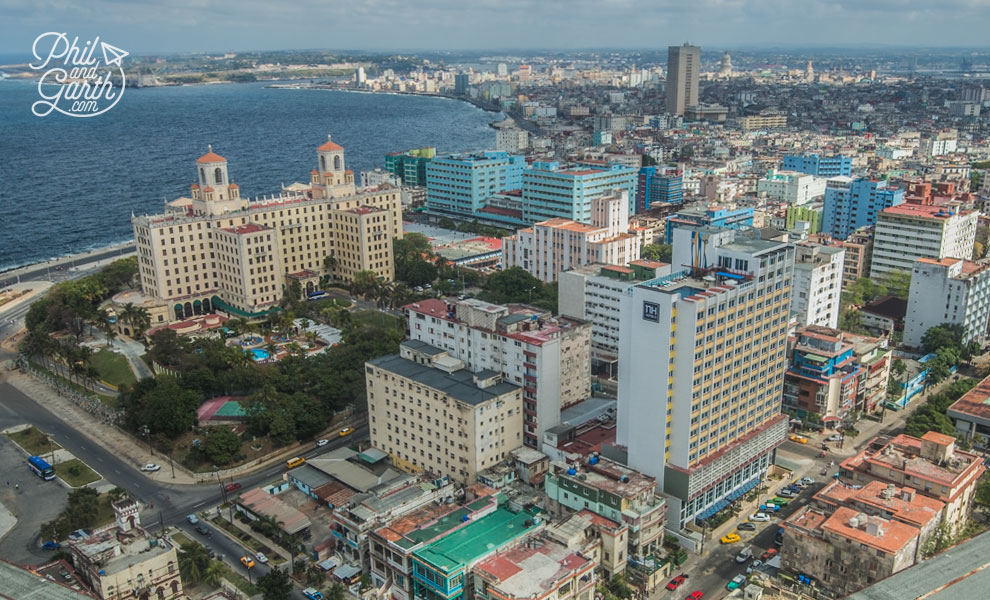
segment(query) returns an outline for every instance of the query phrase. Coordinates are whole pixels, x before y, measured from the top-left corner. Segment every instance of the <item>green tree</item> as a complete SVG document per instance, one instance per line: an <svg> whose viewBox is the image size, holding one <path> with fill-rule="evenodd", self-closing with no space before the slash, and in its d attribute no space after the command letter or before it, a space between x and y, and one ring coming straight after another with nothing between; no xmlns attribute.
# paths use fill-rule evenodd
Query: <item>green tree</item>
<svg viewBox="0 0 990 600"><path fill-rule="evenodd" d="M204 575L208 570L211 561L208 553L205 548L199 543L191 542L180 546L178 553L178 561L180 574L186 583L196 584L203 580Z"/></svg>
<svg viewBox="0 0 990 600"><path fill-rule="evenodd" d="M964 330L962 325L957 323L945 323L928 329L923 336L922 341L922 347L926 353L936 352L939 348L954 348L958 349L962 347L961 341L964 334Z"/></svg>
<svg viewBox="0 0 990 600"><path fill-rule="evenodd" d="M955 536L953 535L952 526L949 522L943 521L933 530L928 538L922 546L922 557L929 558L951 547L955 542Z"/></svg>
<svg viewBox="0 0 990 600"><path fill-rule="evenodd" d="M888 294L906 300L909 296L911 273L905 270L895 270L887 275L885 282Z"/></svg>
<svg viewBox="0 0 990 600"><path fill-rule="evenodd" d="M673 248L671 244L657 243L653 243L642 246L641 254L641 258L669 263L672 261L672 250Z"/></svg>
<svg viewBox="0 0 990 600"><path fill-rule="evenodd" d="M983 508L984 511L990 511L990 471L986 471L979 481L976 488L974 498L974 502Z"/></svg>
<svg viewBox="0 0 990 600"><path fill-rule="evenodd" d="M326 595L326 600L345 600L347 592L347 588L342 584L338 582L334 582L329 588Z"/></svg>
<svg viewBox="0 0 990 600"><path fill-rule="evenodd" d="M209 460L217 465L225 465L233 461L239 453L242 441L240 437L229 428L224 426L211 428L207 437L203 445L203 450Z"/></svg>
<svg viewBox="0 0 990 600"><path fill-rule="evenodd" d="M287 572L285 572L276 567L274 567L266 574L258 578L256 586L261 592L264 600L288 600L293 588L292 582Z"/></svg>

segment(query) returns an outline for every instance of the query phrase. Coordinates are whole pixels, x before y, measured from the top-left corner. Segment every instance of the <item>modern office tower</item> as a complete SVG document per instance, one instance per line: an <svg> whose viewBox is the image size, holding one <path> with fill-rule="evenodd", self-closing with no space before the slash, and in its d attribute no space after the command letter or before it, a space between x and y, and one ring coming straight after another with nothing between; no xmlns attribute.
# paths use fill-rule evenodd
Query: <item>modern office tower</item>
<svg viewBox="0 0 990 600"><path fill-rule="evenodd" d="M780 171L793 171L822 177L851 176L851 158L843 155L823 156L816 154L808 154L804 155L787 155L783 157Z"/></svg>
<svg viewBox="0 0 990 600"><path fill-rule="evenodd" d="M567 219L556 218L538 223L529 228L521 229L513 235L503 238L503 264L507 267L519 266L544 282L556 281L562 271L592 263L623 265L640 257L641 243L639 236L629 232L627 193L621 189L612 194L592 199L592 215L590 224L580 223Z"/></svg>
<svg viewBox="0 0 990 600"><path fill-rule="evenodd" d="M505 152L485 152L477 154L454 154L433 158L426 167L427 177L427 207L430 212L439 215L470 218L484 206L484 201L496 193L522 188L522 174L525 164L524 157L511 155Z"/></svg>
<svg viewBox="0 0 990 600"><path fill-rule="evenodd" d="M638 174L635 209L634 213L639 213L648 210L654 203L663 204L679 204L683 202L682 185L682 173L672 167L654 166L640 167Z"/></svg>
<svg viewBox="0 0 990 600"><path fill-rule="evenodd" d="M666 112L683 116L687 108L698 104L698 87L701 65L701 47L685 44L681 46L669 46L668 51L668 70L666 82Z"/></svg>
<svg viewBox="0 0 990 600"><path fill-rule="evenodd" d="M624 190L629 203L628 214L635 214L634 204L637 169L616 164L581 163L569 168L563 168L555 161L538 161L522 173L522 202L523 220L533 223L556 218L568 219L583 223L591 222L593 200L598 197L611 194L617 189Z"/></svg>
<svg viewBox="0 0 990 600"><path fill-rule="evenodd" d="M436 155L436 149L432 147L424 147L403 152L391 153L385 156L385 169L390 173L399 177L402 183L407 186L414 186L425 187L427 183L427 172L426 168Z"/></svg>
<svg viewBox="0 0 990 600"><path fill-rule="evenodd" d="M831 235L837 239L843 240L861 227L872 226L876 223L879 213L884 209L901 204L904 198L904 190L888 188L886 182L861 178L855 180L844 176L829 178L825 192L824 211L822 231Z"/></svg>
<svg viewBox="0 0 990 600"><path fill-rule="evenodd" d="M290 279L298 282L306 293L317 289L322 274L348 281L358 271L371 270L388 282L395 277L391 241L402 236L401 201L398 188L388 187L356 193L353 172L345 167L343 148L329 139L317 149L317 169L312 170L310 182L285 185L279 195L250 201L240 196L240 187L229 179L226 159L210 150L196 161L197 181L190 186L190 197L182 197L166 203L164 214L132 216L142 291L151 301L152 324L181 320L220 309L241 316L260 316L277 306Z"/></svg>
<svg viewBox="0 0 990 600"><path fill-rule="evenodd" d="M790 309L791 317L796 320L799 326L816 325L833 328L837 327L839 312L845 250L840 247L803 242L795 245L796 250Z"/></svg>
<svg viewBox="0 0 990 600"><path fill-rule="evenodd" d="M509 452L522 445L523 410L522 388L504 382L502 373L490 370L470 371L464 362L454 358L445 351L421 342L411 340L400 344L400 354L386 356L367 362L365 366L371 442L374 447L389 453L394 464L407 471L425 471L469 485L476 482L478 472L505 461Z"/></svg>
<svg viewBox="0 0 990 600"><path fill-rule="evenodd" d="M673 243L674 233L678 227L685 226L699 225L732 229L749 228L753 226L754 207L750 206L737 208L721 206L716 204L708 204L685 208L668 217L665 232L665 243Z"/></svg>
<svg viewBox="0 0 990 600"><path fill-rule="evenodd" d="M628 266L592 264L562 272L559 277L558 311L560 315L590 322L592 326L592 371L598 373L604 372L611 377L615 377L619 350L619 331L621 299L626 290L635 285L670 273L670 264L641 259L629 262Z"/></svg>
<svg viewBox="0 0 990 600"><path fill-rule="evenodd" d="M985 264L981 264L958 258L920 258L913 264L903 339L906 345L917 348L921 347L923 337L930 328L946 323L960 324L963 331L961 342L965 344L974 340L982 344L986 339L988 319L990 315L990 268Z"/></svg>
<svg viewBox="0 0 990 600"><path fill-rule="evenodd" d="M688 545L696 548L701 536L684 528L692 520L703 526L704 519L727 507L728 503L759 484L787 430L787 417L780 412L794 253L789 244L759 239L755 231L723 231L718 235L706 235L715 229L698 226L686 242L696 248L690 267L633 287L623 298L620 328L617 444L626 449L628 466L656 478L668 502L668 526Z"/></svg>
<svg viewBox="0 0 990 600"><path fill-rule="evenodd" d="M469 73L457 73L454 78L455 80L455 86L454 91L455 95L466 95L469 87Z"/></svg>
<svg viewBox="0 0 990 600"><path fill-rule="evenodd" d="M561 409L585 399L590 395L590 357L591 327L589 323L563 317L553 317L551 312L521 305L501 306L473 299L449 303L436 299L430 299L403 306L408 318L410 339L433 346L464 362L471 371L491 370L502 374L505 381L522 387L524 420L523 444L531 448L539 448L545 430L559 424Z"/></svg>
<svg viewBox="0 0 990 600"><path fill-rule="evenodd" d="M881 211L876 223L870 276L875 279L884 279L896 270L911 273L917 259L922 258L936 259L951 258L970 259L972 255L979 213L975 211L961 211L958 206L944 206L901 204Z"/></svg>

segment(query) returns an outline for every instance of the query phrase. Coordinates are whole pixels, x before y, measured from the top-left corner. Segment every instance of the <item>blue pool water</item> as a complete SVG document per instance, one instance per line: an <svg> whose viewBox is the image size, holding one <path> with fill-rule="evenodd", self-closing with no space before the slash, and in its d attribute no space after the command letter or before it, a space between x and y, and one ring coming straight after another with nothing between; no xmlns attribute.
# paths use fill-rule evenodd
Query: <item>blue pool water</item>
<svg viewBox="0 0 990 600"><path fill-rule="evenodd" d="M269 359L271 355L267 350L261 349L259 348L249 349L249 352L252 356L253 360L257 361L261 361Z"/></svg>

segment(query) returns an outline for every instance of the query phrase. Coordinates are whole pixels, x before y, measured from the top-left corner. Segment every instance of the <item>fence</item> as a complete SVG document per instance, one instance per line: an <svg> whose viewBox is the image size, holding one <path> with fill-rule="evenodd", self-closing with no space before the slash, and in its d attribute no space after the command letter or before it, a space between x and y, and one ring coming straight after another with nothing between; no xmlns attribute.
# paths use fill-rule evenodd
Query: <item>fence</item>
<svg viewBox="0 0 990 600"><path fill-rule="evenodd" d="M123 413L106 406L97 399L77 391L50 373L31 365L27 359L22 356L16 361L16 365L21 371L31 375L38 380L52 388L60 396L66 398L88 413L101 420L104 424L117 425L122 419Z"/></svg>

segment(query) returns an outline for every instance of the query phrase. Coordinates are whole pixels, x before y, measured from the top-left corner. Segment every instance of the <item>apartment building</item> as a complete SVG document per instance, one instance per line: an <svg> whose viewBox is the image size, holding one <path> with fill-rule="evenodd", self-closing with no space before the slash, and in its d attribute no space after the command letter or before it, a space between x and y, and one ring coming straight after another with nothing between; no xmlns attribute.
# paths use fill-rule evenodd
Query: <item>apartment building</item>
<svg viewBox="0 0 990 600"><path fill-rule="evenodd" d="M818 325L837 328L841 293L841 283L845 253L844 248L807 242L795 244L795 257L790 310L791 317L801 326L808 325Z"/></svg>
<svg viewBox="0 0 990 600"><path fill-rule="evenodd" d="M356 194L352 171L345 168L343 148L329 140L316 150L320 170L313 170L309 184L296 183L283 188L279 195L250 201L241 197L239 186L229 180L226 159L211 151L197 160L198 181L191 186L191 197L181 197L166 204L164 214L132 216L141 285L144 294L166 309L154 312L161 323L219 310L247 317L263 315L279 303L285 289L287 275L294 274L300 279L319 282L319 273L347 281L358 271L371 270L386 281L395 278L390 242L402 234L400 190L388 186Z"/></svg>
<svg viewBox="0 0 990 600"><path fill-rule="evenodd" d="M788 419L779 412L786 358L786 341L794 251L787 243L759 239L754 232L724 231L719 235L708 235L711 228L698 228L700 235L687 251L679 237L674 249L675 256L691 256L690 267L633 287L623 298L620 328L620 359L617 444L627 450L629 467L655 478L669 505L668 527L693 547L701 537L685 528L727 506L730 499L757 485L768 467L775 447L783 442Z"/></svg>
<svg viewBox="0 0 990 600"><path fill-rule="evenodd" d="M477 563L473 568L474 582L474 597L478 600L537 600L548 598L559 600L593 600L595 595L596 575L594 561L543 535L535 535L518 542L499 553Z"/></svg>
<svg viewBox="0 0 990 600"><path fill-rule="evenodd" d="M529 146L529 135L527 131L514 127L500 127L495 132L495 150L504 152L513 153L526 150Z"/></svg>
<svg viewBox="0 0 990 600"><path fill-rule="evenodd" d="M477 154L453 154L432 158L426 166L427 198L426 206L431 213L446 216L472 218L483 206L486 199L495 194L522 188L522 174L525 164L524 157L501 152L488 151Z"/></svg>
<svg viewBox="0 0 990 600"><path fill-rule="evenodd" d="M681 171L670 167L654 166L640 167L638 173L636 195L636 203L635 214L648 210L655 204L680 204L683 200Z"/></svg>
<svg viewBox="0 0 990 600"><path fill-rule="evenodd" d="M551 515L561 516L587 509L596 514L628 527L627 554L620 548L618 560L623 560L623 556L642 558L661 551L665 526L666 504L663 497L656 493L656 480L601 456L592 455L581 463L575 464L553 463L546 477L544 490L548 499L547 509Z"/></svg>
<svg viewBox="0 0 990 600"><path fill-rule="evenodd" d="M474 299L450 303L431 299L403 306L408 318L410 339L444 350L452 357L463 361L471 371L493 371L502 375L504 382L523 388L523 443L530 448L538 448L545 430L559 424L560 409L585 399L590 395L590 369L591 323L564 317L553 317L551 312L520 305L501 306Z"/></svg>
<svg viewBox="0 0 990 600"><path fill-rule="evenodd" d="M70 541L68 549L77 572L87 581L98 597L104 600L146 600L153 597L162 600L181 600L185 598L179 570L176 544L166 537L155 537L141 527L139 513L140 505L132 499L124 499L112 504L115 520L112 524L97 528L87 537Z"/></svg>
<svg viewBox="0 0 990 600"><path fill-rule="evenodd" d="M781 549L781 565L787 571L804 574L839 596L845 596L913 565L919 550L919 529L906 523L877 516L871 516L843 506L837 508L830 514L806 505L783 523L783 545Z"/></svg>
<svg viewBox="0 0 990 600"><path fill-rule="evenodd" d="M872 261L873 243L873 227L862 227L853 232L841 243L846 252L844 257L842 285L844 289L851 285L860 278L869 276Z"/></svg>
<svg viewBox="0 0 990 600"><path fill-rule="evenodd" d="M502 373L493 370L469 371L464 362L449 355L446 351L415 341L401 343L400 354L375 359L366 363L366 380L372 445L389 453L397 467L412 471L421 470L467 484L475 483L478 472L506 459L508 453L522 444L523 413L522 389L502 381Z"/></svg>
<svg viewBox="0 0 990 600"><path fill-rule="evenodd" d="M678 227L695 225L734 229L747 229L754 226L754 208L750 206L746 207L726 206L704 203L682 209L667 218L665 233L665 243L673 243L674 233Z"/></svg>
<svg viewBox="0 0 990 600"><path fill-rule="evenodd" d="M852 176L852 161L851 157L841 155L827 156L816 154L805 154L801 155L784 155L781 164L781 171L793 171L821 177Z"/></svg>
<svg viewBox="0 0 990 600"><path fill-rule="evenodd" d="M871 278L883 279L896 271L911 273L916 261L921 258L935 259L950 258L970 259L972 255L979 213L972 211L962 211L955 207L903 204L882 210L876 222L871 270Z"/></svg>
<svg viewBox="0 0 990 600"><path fill-rule="evenodd" d="M959 450L955 447L956 439L936 432L927 432L921 439L902 434L891 439L877 438L871 441L865 449L841 463L840 475L855 484L864 485L874 480L914 489L918 493L945 503L944 521L955 526L964 523L970 512L977 482L985 470L980 455Z"/></svg>
<svg viewBox="0 0 990 600"><path fill-rule="evenodd" d="M610 376L615 376L619 350L619 330L621 297L629 287L670 273L671 268L669 264L642 259L629 262L628 266L592 264L562 272L558 280L558 314L592 323L591 349L591 362L593 372L603 372Z"/></svg>
<svg viewBox="0 0 990 600"><path fill-rule="evenodd" d="M810 203L823 198L827 183L827 178L795 171L777 171L769 173L757 182L757 194L764 194L771 199L781 201L793 206L797 206Z"/></svg>
<svg viewBox="0 0 990 600"><path fill-rule="evenodd" d="M750 115L737 118L737 121L740 127L744 132L783 128L787 126L787 116L782 114L770 114L766 115Z"/></svg>
<svg viewBox="0 0 990 600"><path fill-rule="evenodd" d="M432 147L425 147L404 152L390 153L385 156L385 170L390 173L400 178L403 185L410 186L426 187L427 183L426 167L436 155L436 149Z"/></svg>
<svg viewBox="0 0 990 600"><path fill-rule="evenodd" d="M627 216L636 213L635 198L638 169L604 161L585 160L570 166L563 166L555 161L536 161L521 175L522 201L522 220L528 223L536 223L550 219L563 219L590 224L596 217L596 207L594 200L603 196L613 196L616 189L624 192Z"/></svg>
<svg viewBox="0 0 990 600"><path fill-rule="evenodd" d="M801 418L813 413L818 415L827 423L841 422L855 409L860 379L860 367L855 358L852 344L844 340L841 332L817 327L799 329L794 346L791 364L785 374L783 392L783 406Z"/></svg>
<svg viewBox="0 0 990 600"><path fill-rule="evenodd" d="M949 407L946 414L954 422L957 434L963 436L976 447L985 449L990 448L990 377L987 377L960 398Z"/></svg>
<svg viewBox="0 0 990 600"><path fill-rule="evenodd" d="M939 259L921 258L913 264L903 339L905 344L916 348L921 347L923 338L928 329L944 323L951 323L961 325L963 330L962 344L976 341L981 344L985 341L990 313L990 266L957 258L943 258Z"/></svg>
<svg viewBox="0 0 990 600"><path fill-rule="evenodd" d="M888 188L886 181L879 181L862 178L854 179L847 176L839 176L828 179L825 192L822 231L831 235L839 240L844 240L859 228L872 226L877 222L878 216L882 210L902 204L904 200L903 190Z"/></svg>
<svg viewBox="0 0 990 600"><path fill-rule="evenodd" d="M592 263L618 264L622 265L639 258L641 245L640 237L629 231L628 200L625 190L592 199L592 215L590 225L565 219L555 218L518 231L513 235L503 238L503 264L507 267L519 266L544 282L556 281L562 271Z"/></svg>

